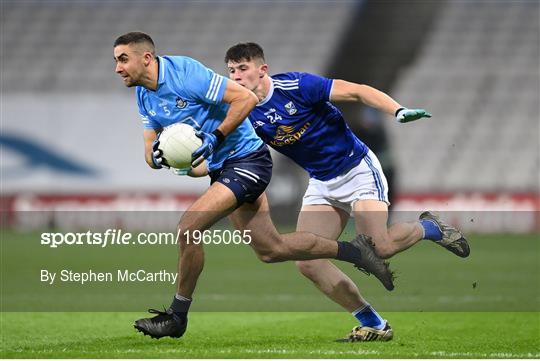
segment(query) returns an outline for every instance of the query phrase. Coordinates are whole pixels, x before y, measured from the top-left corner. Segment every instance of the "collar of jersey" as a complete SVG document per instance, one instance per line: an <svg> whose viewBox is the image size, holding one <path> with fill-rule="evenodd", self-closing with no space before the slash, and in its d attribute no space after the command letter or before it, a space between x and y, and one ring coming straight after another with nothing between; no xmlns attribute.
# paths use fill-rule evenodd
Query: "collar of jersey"
<svg viewBox="0 0 540 361"><path fill-rule="evenodd" d="M274 84L273 80L269 75L270 84L270 88L268 93L266 97L257 104L257 106L261 106L268 102L272 96L274 91Z"/></svg>
<svg viewBox="0 0 540 361"><path fill-rule="evenodd" d="M158 64L158 85L164 83L165 81L165 63L162 58L163 57L157 56Z"/></svg>

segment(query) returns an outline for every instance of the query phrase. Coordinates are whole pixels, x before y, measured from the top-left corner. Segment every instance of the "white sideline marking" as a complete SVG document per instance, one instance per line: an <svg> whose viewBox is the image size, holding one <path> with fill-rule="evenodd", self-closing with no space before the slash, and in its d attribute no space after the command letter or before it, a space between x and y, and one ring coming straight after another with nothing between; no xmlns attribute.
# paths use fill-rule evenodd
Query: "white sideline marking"
<svg viewBox="0 0 540 361"><path fill-rule="evenodd" d="M263 349L259 350L245 349L240 351L236 350L219 350L209 351L208 354L226 354L241 353L267 355L268 354L294 354L325 355L379 355L382 351L356 349L339 351L340 350L315 350L309 351L281 349ZM412 357L418 357L422 355L428 355L446 358L454 358L458 357L467 359L490 358L510 358L514 359L519 358L527 359L540 357L540 353L507 353L501 352L485 353L436 351L422 354L416 353L407 353L403 356ZM91 352L103 354L137 354L142 352L141 349L126 349L122 350L118 349L116 350L100 350ZM151 351L157 354L168 354L194 352L200 352L200 350L194 349L183 349L175 350L156 348ZM39 349L29 350L18 348L11 351L19 353L38 354L57 352L61 352L58 350L54 350L49 348L40 350ZM398 352L394 356L400 356ZM63 351L67 351L65 348Z"/></svg>

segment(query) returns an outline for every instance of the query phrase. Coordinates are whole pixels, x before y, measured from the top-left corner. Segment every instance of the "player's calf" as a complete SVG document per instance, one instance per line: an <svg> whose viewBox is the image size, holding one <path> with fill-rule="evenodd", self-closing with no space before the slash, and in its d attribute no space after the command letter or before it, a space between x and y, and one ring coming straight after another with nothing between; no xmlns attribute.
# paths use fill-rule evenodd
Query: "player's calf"
<svg viewBox="0 0 540 361"><path fill-rule="evenodd" d="M385 240L378 241L376 240L372 240L374 250L377 256L384 260L390 258L394 255L396 254L396 249L394 245L390 242Z"/></svg>

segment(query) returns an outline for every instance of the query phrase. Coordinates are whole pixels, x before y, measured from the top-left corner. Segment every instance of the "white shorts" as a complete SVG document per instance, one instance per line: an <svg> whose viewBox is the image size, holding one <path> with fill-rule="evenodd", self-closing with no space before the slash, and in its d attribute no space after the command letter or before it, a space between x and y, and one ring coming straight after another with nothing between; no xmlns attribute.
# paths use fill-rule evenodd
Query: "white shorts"
<svg viewBox="0 0 540 361"><path fill-rule="evenodd" d="M312 178L310 178L308 187L304 196L302 206L311 205L330 205L344 210L349 214L351 214L354 204L358 200L378 200L390 204L388 200L388 185L379 161L373 152L370 150L358 165L350 170L328 181L323 181Z"/></svg>

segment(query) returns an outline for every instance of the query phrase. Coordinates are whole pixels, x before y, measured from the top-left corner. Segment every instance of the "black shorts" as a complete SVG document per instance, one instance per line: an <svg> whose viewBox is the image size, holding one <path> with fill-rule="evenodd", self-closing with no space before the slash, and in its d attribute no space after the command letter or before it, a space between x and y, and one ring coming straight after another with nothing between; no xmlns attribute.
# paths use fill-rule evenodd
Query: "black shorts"
<svg viewBox="0 0 540 361"><path fill-rule="evenodd" d="M273 165L268 146L264 145L259 149L244 157L229 159L224 162L222 168L210 173L211 183L218 182L224 185L233 192L237 200L237 207L241 206L244 202L253 203L264 192L271 179Z"/></svg>

